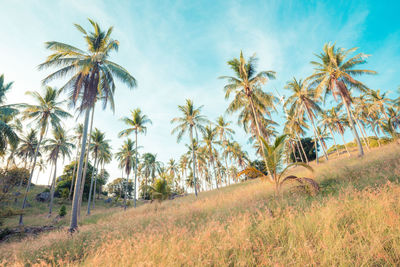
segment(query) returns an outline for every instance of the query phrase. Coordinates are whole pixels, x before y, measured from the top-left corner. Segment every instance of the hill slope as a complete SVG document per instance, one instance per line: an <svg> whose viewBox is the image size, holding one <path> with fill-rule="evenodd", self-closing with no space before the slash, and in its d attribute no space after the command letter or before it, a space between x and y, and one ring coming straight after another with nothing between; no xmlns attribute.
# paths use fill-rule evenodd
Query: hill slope
<svg viewBox="0 0 400 267"><path fill-rule="evenodd" d="M21 264L31 262L108 266L113 265L231 265L310 265L400 265L400 167L400 150L398 145L389 145L379 149L375 149L363 158L342 158L317 166L314 175L321 185L321 192L314 198L289 185L281 199L274 198L272 187L258 180L236 185L216 191L202 193L197 200L192 196L159 204L155 203L115 214L110 218L101 219L95 224L85 225L72 237L63 230L45 234L26 241L0 245L0 257L9 263Z"/></svg>

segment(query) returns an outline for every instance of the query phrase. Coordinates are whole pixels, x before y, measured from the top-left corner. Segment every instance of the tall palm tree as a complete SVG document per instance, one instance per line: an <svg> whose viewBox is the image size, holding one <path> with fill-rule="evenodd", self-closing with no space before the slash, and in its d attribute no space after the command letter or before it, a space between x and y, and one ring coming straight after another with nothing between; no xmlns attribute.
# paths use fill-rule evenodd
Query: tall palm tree
<svg viewBox="0 0 400 267"><path fill-rule="evenodd" d="M129 176L134 164L134 157L136 153L135 146L135 142L128 138L124 143L118 152L115 154L116 158L119 162L119 167L124 169L125 173L127 174L125 190L124 199L124 210L126 210L126 205L127 193L126 186L128 185L129 181Z"/></svg>
<svg viewBox="0 0 400 267"><path fill-rule="evenodd" d="M324 128L324 129L328 129L332 137L335 147L338 157L339 156L339 152L338 148L334 135L334 129L336 122L339 118L335 117L334 112L331 112L333 110L334 111L334 107L332 107L332 110L329 110L322 112L322 117L320 121L320 122Z"/></svg>
<svg viewBox="0 0 400 267"><path fill-rule="evenodd" d="M195 108L192 100L187 99L185 105L179 105L178 107L181 113L181 117L172 118L171 123L177 123L178 125L172 130L172 134L178 133L177 138L177 142L179 143L185 133L189 130L189 134L192 148L193 180L194 184L195 194L197 197L197 189L196 170L196 166L195 151L194 146L195 140L193 135L193 131L197 131L198 130L202 132L205 130L203 124L207 123L208 121L204 116L200 114L202 106Z"/></svg>
<svg viewBox="0 0 400 267"><path fill-rule="evenodd" d="M252 120L256 135L260 144L261 142L259 138L263 136L261 127L266 125L261 125L263 117L262 115L267 113L271 107L272 109L275 98L270 94L263 91L260 87L269 79L275 79L275 71L266 71L256 72L256 64L258 59L254 55L246 61L241 50L240 58L235 58L229 61L228 64L233 71L235 76L221 76L220 79L225 79L229 83L224 87L225 93L225 98L228 99L233 92L235 95L227 110L230 114L241 109L241 114L239 117L246 117L248 118L251 113L250 119Z"/></svg>
<svg viewBox="0 0 400 267"><path fill-rule="evenodd" d="M146 124L150 124L152 123L150 119L144 114L142 114L141 110L138 108L132 111L131 112L131 117L125 117L121 120L130 128L128 128L124 130L119 133L119 137L124 136L129 136L133 131L135 134L135 146L136 144L135 152L136 150L134 169L135 167L135 171L134 194L134 207L136 208L137 183L138 156L137 154L138 152L138 133L142 133L146 134L147 128Z"/></svg>
<svg viewBox="0 0 400 267"><path fill-rule="evenodd" d="M357 143L359 152L359 156L363 156L364 152L357 132L351 112L351 95L349 88L357 89L364 92L368 90L367 86L352 77L367 74L376 74L375 71L363 69L356 69L357 66L366 63L367 54L360 53L348 59L348 55L356 51L357 48L348 49L338 48L333 44L325 44L322 52L317 56L320 61L318 62L314 61L310 62L315 66L315 72L308 79L312 81L312 84L316 85L316 92L325 94L332 93L336 100L338 94L342 98L342 102L345 106L350 127L352 129L353 135Z"/></svg>
<svg viewBox="0 0 400 267"><path fill-rule="evenodd" d="M98 154L98 166L101 166L101 171L99 176L98 174L95 178L94 188L93 193L93 200L95 199L96 192L97 188L97 177L103 177L103 179L106 172L105 171L104 166L112 161L112 157L113 155L111 149L112 151L112 148L109 142L109 140L107 140L102 147ZM101 191L101 187L98 192L98 198L99 200L99 195ZM93 210L95 207L95 202L94 200L93 203Z"/></svg>
<svg viewBox="0 0 400 267"><path fill-rule="evenodd" d="M83 37L87 44L87 51L82 50L71 45L59 42L53 41L46 43L46 48L53 51L46 61L39 66L39 69L54 67L59 69L45 78L42 83L46 83L59 78L69 77L69 79L62 89L68 91L75 106L80 99L79 109L85 112L84 128L79 161L77 178L75 182L75 186L71 216L70 232L74 231L78 226L78 207L80 196L79 197L82 175L82 170L87 139L88 125L90 111L98 97L102 95L103 105L104 109L109 101L112 109L114 109L113 96L115 92L115 87L114 78L117 78L129 87L132 88L136 86L136 81L134 77L130 75L128 71L121 66L109 60L111 52L119 50L119 42L111 38L113 27L110 27L105 33L97 23L89 19L90 24L93 26L93 32L88 32L81 26L75 23L75 27L83 34Z"/></svg>
<svg viewBox="0 0 400 267"><path fill-rule="evenodd" d="M33 160L38 143L37 135L37 131L33 129L30 129L28 133L20 138L20 144L17 150L17 156L21 158L23 160L25 169L27 168L28 158L29 158L31 162Z"/></svg>
<svg viewBox="0 0 400 267"><path fill-rule="evenodd" d="M148 153L144 153L142 156L143 173L145 178L145 189L143 190L146 190L144 194L145 198L147 198L148 188L148 179L151 178L151 182L154 182L154 178L156 177L156 174L159 170L161 166L161 162L157 160L156 155L157 154Z"/></svg>
<svg viewBox="0 0 400 267"><path fill-rule="evenodd" d="M14 127L10 123L12 120L19 112L16 105L4 105L6 99L5 95L7 91L11 89L13 82L5 83L4 81L4 77L3 73L0 77L0 153L3 153L6 149L8 144L15 147L17 146L19 139L16 133Z"/></svg>
<svg viewBox="0 0 400 267"><path fill-rule="evenodd" d="M308 158L304 150L304 148L302 144L300 136L303 136L305 133L305 129L308 129L308 127L306 123L305 124L304 114L292 110L291 112L286 112L286 108L285 110L286 116L286 120L284 128L284 132L293 135L293 138L298 145L301 149L301 152L299 149L299 154L302 155L302 152L307 165L308 163Z"/></svg>
<svg viewBox="0 0 400 267"><path fill-rule="evenodd" d="M379 112L385 116L386 120L390 119L389 118L386 109L386 107L390 106L390 99L386 97L386 93L381 93L381 90L375 90L369 89L366 93L366 100L371 102L370 103L376 108L374 109L379 110Z"/></svg>
<svg viewBox="0 0 400 267"><path fill-rule="evenodd" d="M44 91L44 95L42 95L38 92L27 92L28 95L32 96L37 103L37 105L25 105L26 109L25 107L23 118L26 119L31 119L37 122L39 131L39 140L35 152L28 182L26 189L22 206L22 210L24 210L26 206L27 197L30 187L36 163L37 158L42 141L49 127L49 125L56 129L61 127L61 119L67 118L71 116L68 112L64 111L60 106L65 102L63 101L58 101L60 91L47 86ZM20 214L19 224L23 226L23 214Z"/></svg>
<svg viewBox="0 0 400 267"><path fill-rule="evenodd" d="M180 157L179 166L181 173L182 178L182 182L181 186L184 187L184 182L187 177L187 171L189 163L189 157L188 159L187 155L184 154Z"/></svg>
<svg viewBox="0 0 400 267"><path fill-rule="evenodd" d="M42 157L38 162L37 161L36 167L38 171L35 184L38 184L39 174L47 168L45 163Z"/></svg>
<svg viewBox="0 0 400 267"><path fill-rule="evenodd" d="M328 156L326 150L322 144L322 140L318 134L315 123L316 117L316 112L321 112L321 109L318 104L319 98L315 90L313 90L307 86L307 84L301 80L294 78L286 84L285 89L290 90L293 95L289 96L284 105L285 107L290 104L290 113L298 112L301 114L306 113L309 119L314 132L315 137L319 140L323 149L324 155L326 160L328 160ZM302 115L298 116L301 117Z"/></svg>
<svg viewBox="0 0 400 267"><path fill-rule="evenodd" d="M203 135L203 141L206 147L207 152L209 161L214 171L214 177L216 185L216 188L219 189L219 183L215 164L215 158L216 152L214 146L214 145L218 144L217 137L217 133L216 128L211 127L211 125L209 125L205 127Z"/></svg>
<svg viewBox="0 0 400 267"><path fill-rule="evenodd" d="M100 131L99 129L95 128L94 132L92 133L91 140L92 140L89 149L92 153L94 158L94 162L93 169L90 186L88 199L87 214L88 215L90 215L90 209L92 193L94 181L95 179L97 182L97 173L96 173L99 167L98 156L100 152L102 150L107 148L109 140L105 140L105 133ZM95 197L94 199L95 194L93 194L93 202L95 202ZM96 188L96 184L95 187L93 188Z"/></svg>
<svg viewBox="0 0 400 267"><path fill-rule="evenodd" d="M51 216L53 207L54 194L56 183L57 166L59 155L64 159L66 157L70 157L71 149L74 148L74 144L71 142L72 138L68 136L66 132L61 127L53 130L53 137L44 141L44 150L49 152L49 161L53 163L54 169L53 179L52 180L50 193L49 216Z"/></svg>
<svg viewBox="0 0 400 267"><path fill-rule="evenodd" d="M216 130L219 137L220 145L222 149L223 147L223 150L226 146L227 139L232 137L234 133L235 133L233 129L230 128L231 122L232 121L226 121L223 116L219 116L217 119L216 124ZM225 167L228 171L228 166L227 157L224 157L225 163ZM228 183L230 184L230 179L228 179Z"/></svg>

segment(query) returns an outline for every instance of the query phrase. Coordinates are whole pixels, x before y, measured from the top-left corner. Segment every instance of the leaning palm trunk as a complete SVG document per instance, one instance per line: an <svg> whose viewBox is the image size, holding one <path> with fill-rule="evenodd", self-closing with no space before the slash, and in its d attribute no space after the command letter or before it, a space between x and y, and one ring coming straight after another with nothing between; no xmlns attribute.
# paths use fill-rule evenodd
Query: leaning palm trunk
<svg viewBox="0 0 400 267"><path fill-rule="evenodd" d="M81 151L85 151L83 152L86 153L85 165L84 166L82 178L79 195L78 214L79 219L80 218L81 210L81 206L83 198L84 187L85 183L87 170L89 159L89 150L91 142L91 137L93 125L94 113L94 105L92 109L90 128L89 133L89 140L87 146L82 146Z"/></svg>
<svg viewBox="0 0 400 267"><path fill-rule="evenodd" d="M198 194L197 192L197 188L196 171L196 160L194 150L193 130L193 125L190 125L190 135L192 146L192 155L193 173L193 177L194 187L196 198Z"/></svg>
<svg viewBox="0 0 400 267"><path fill-rule="evenodd" d="M318 140L320 143L326 160L328 161L328 156L323 144L323 143L316 129L316 127L313 119L309 111L307 109L307 113L312 125L315 136Z"/></svg>
<svg viewBox="0 0 400 267"><path fill-rule="evenodd" d="M22 210L24 210L26 206L28 192L29 192L32 180L35 167L37 159L37 157L42 140L43 139L44 131L43 131L40 136L40 138L37 147L35 151L33 165L32 163L31 170L28 182L26 189L22 206ZM23 225L23 214L21 214L19 220L19 225Z"/></svg>
<svg viewBox="0 0 400 267"><path fill-rule="evenodd" d="M54 201L54 197L55 187L56 179L57 165L58 155L57 155L54 162L54 173L52 182L51 187L50 199L49 210L49 214L48 216L50 217L52 213L53 205Z"/></svg>
<svg viewBox="0 0 400 267"><path fill-rule="evenodd" d="M79 151L80 143L81 141L79 140L76 152L76 154L74 168L73 170L71 184L70 186L69 197L67 198L71 199L72 195L72 192L74 188L73 189L74 183L74 182L76 174L76 167L78 162L76 161L78 161Z"/></svg>
<svg viewBox="0 0 400 267"><path fill-rule="evenodd" d="M366 138L369 148L370 147L370 143L367 133L363 124L364 123L360 123L361 127L363 133Z"/></svg>
<svg viewBox="0 0 400 267"><path fill-rule="evenodd" d="M328 126L328 128L334 142L335 148L336 151L338 156L340 155L339 153L337 144L332 130L330 126Z"/></svg>
<svg viewBox="0 0 400 267"><path fill-rule="evenodd" d="M306 161L304 159L298 143L295 139L294 142L296 145L297 150L300 156L301 161L304 162Z"/></svg>
<svg viewBox="0 0 400 267"><path fill-rule="evenodd" d="M365 145L366 146L368 151L370 150L368 141L367 140L367 139L364 134L358 120L356 119L355 118L356 125L357 125L359 129L363 140Z"/></svg>
<svg viewBox="0 0 400 267"><path fill-rule="evenodd" d="M298 134L296 133L297 138L299 142L301 149L306 160L307 165L309 162L308 158L306 154L300 138Z"/></svg>
<svg viewBox="0 0 400 267"><path fill-rule="evenodd" d="M215 166L215 164L213 158L211 158L211 163L213 168L215 181L216 185L216 189L219 189L218 183L217 172Z"/></svg>
<svg viewBox="0 0 400 267"><path fill-rule="evenodd" d="M347 152L349 157L350 157L350 153L347 147L344 137L343 133L340 133L340 135L341 135L344 146Z"/></svg>
<svg viewBox="0 0 400 267"><path fill-rule="evenodd" d="M357 130L355 126L353 118L351 114L350 107L348 102L345 98L343 94L341 93L342 98L345 106L348 118L349 123L353 133L353 135L357 144L359 153L359 156L363 156L364 154L364 153Z"/></svg>
<svg viewBox="0 0 400 267"><path fill-rule="evenodd" d="M78 213L80 194L82 175L83 164L85 156L85 150L87 139L88 125L90 112L90 108L87 108L86 111L84 125L80 155L78 167L77 177L75 183L75 188L73 198L71 217L71 221L69 231L73 232L77 229L78 225Z"/></svg>
<svg viewBox="0 0 400 267"><path fill-rule="evenodd" d="M380 140L375 129L375 125L373 123L369 123L371 124L372 131L373 129L374 134L377 139L377 141L380 148L381 146Z"/></svg>
<svg viewBox="0 0 400 267"><path fill-rule="evenodd" d="M91 200L92 190L94 182L94 176L96 175L96 171L97 170L93 169L92 174L90 186L88 198L87 215L90 215L90 208ZM97 154L96 152L94 164L94 169L97 164ZM94 202L94 198L93 196L93 200Z"/></svg>
<svg viewBox="0 0 400 267"><path fill-rule="evenodd" d="M318 151L318 143L315 137L314 139L315 150L316 156L316 164L320 163L319 162Z"/></svg>

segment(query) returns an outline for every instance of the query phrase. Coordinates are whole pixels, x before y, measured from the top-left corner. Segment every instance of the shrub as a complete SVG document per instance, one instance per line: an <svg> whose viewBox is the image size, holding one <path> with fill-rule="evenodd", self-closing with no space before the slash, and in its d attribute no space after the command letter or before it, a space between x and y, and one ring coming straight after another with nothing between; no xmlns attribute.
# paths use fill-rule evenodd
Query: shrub
<svg viewBox="0 0 400 267"><path fill-rule="evenodd" d="M59 211L58 215L61 217L63 217L67 214L65 205L62 205Z"/></svg>

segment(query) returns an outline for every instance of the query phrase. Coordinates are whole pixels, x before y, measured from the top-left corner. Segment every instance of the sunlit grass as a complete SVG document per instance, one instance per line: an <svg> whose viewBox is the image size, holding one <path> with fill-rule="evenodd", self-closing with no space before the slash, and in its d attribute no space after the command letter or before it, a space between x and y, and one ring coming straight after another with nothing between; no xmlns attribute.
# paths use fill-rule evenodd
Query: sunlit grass
<svg viewBox="0 0 400 267"><path fill-rule="evenodd" d="M96 223L83 225L72 238L64 229L19 242L0 245L0 256L9 263L80 264L91 266L106 266L157 265L170 266L193 265L268 265L301 265L349 266L372 265L400 265L400 197L400 150L398 145L388 145L380 149L375 149L362 158L346 156L315 167L315 174L303 173L308 176L313 175L321 185L321 192L315 197L308 196L292 186L286 186L282 198L277 200L273 194L273 187L256 180L218 190L200 193L198 200L191 196L161 203L153 203L123 212L117 212L105 218L99 218Z"/></svg>

